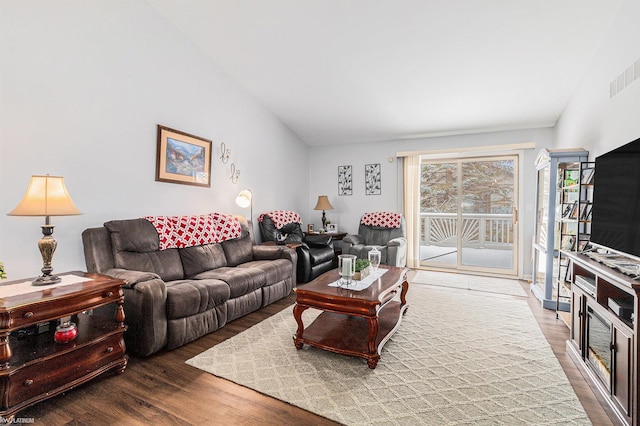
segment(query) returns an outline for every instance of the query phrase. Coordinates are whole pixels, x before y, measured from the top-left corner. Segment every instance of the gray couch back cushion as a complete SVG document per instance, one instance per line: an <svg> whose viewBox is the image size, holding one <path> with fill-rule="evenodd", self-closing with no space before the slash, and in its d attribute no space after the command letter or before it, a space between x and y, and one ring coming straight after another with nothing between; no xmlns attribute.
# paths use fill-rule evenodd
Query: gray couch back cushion
<svg viewBox="0 0 640 426"><path fill-rule="evenodd" d="M131 219L110 221L104 224L111 234L111 241L113 249L115 267L124 269L151 272L158 274L165 282L184 278L184 272L178 249L170 249L159 252L159 238L155 227L145 219Z"/></svg>
<svg viewBox="0 0 640 426"><path fill-rule="evenodd" d="M362 224L359 225L359 233L364 239L366 245L373 245L384 246L392 239L405 236L405 223L404 218L401 221L401 228L387 228L375 226L370 226Z"/></svg>
<svg viewBox="0 0 640 426"><path fill-rule="evenodd" d="M178 250L181 258L185 276L188 277L192 277L202 272L227 266L227 262L223 248L220 244L205 244L205 245L182 248Z"/></svg>
<svg viewBox="0 0 640 426"><path fill-rule="evenodd" d="M241 237L232 240L228 240L221 243L227 261L227 265L232 267L253 260L253 251L252 253L253 240L252 225L242 218L240 221L242 230Z"/></svg>

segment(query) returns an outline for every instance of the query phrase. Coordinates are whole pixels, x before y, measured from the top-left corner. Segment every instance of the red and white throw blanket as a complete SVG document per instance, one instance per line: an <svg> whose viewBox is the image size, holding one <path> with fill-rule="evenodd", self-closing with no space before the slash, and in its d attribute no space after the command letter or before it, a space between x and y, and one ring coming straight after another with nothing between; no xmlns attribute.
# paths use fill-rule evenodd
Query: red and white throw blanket
<svg viewBox="0 0 640 426"><path fill-rule="evenodd" d="M144 218L152 223L155 227L158 233L160 241L160 250L172 248L181 248L213 243L219 243L231 239L237 238L241 236L241 226L239 220L232 215L217 213L212 214L185 216L145 216Z"/></svg>
<svg viewBox="0 0 640 426"><path fill-rule="evenodd" d="M389 228L400 228L402 215L397 213L387 212L372 212L370 213L365 213L361 220L361 224L372 226L382 227Z"/></svg>
<svg viewBox="0 0 640 426"><path fill-rule="evenodd" d="M274 223L276 229L280 229L284 226L290 223L297 223L302 224L302 220L298 213L292 211L278 210L276 211L271 211L260 215L258 219L259 223L263 221L263 217L266 215L270 217Z"/></svg>

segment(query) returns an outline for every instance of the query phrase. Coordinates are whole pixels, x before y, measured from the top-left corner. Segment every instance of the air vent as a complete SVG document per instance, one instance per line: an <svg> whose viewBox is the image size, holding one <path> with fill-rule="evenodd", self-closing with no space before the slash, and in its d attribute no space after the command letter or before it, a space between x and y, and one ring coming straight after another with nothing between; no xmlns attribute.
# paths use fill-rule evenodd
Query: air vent
<svg viewBox="0 0 640 426"><path fill-rule="evenodd" d="M632 64L623 72L613 80L610 83L610 99L615 96L627 87L634 81L640 78L640 58Z"/></svg>

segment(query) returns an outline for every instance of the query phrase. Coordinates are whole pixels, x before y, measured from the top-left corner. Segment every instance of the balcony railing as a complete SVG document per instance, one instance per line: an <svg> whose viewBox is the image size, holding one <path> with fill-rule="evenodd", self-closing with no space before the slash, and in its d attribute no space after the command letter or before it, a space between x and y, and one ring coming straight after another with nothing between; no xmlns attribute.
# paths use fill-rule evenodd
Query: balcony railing
<svg viewBox="0 0 640 426"><path fill-rule="evenodd" d="M513 244L513 218L511 214L462 214L462 223L461 230L463 246L475 248L511 249ZM458 216L454 213L421 213L420 245L450 246L457 247L458 225Z"/></svg>

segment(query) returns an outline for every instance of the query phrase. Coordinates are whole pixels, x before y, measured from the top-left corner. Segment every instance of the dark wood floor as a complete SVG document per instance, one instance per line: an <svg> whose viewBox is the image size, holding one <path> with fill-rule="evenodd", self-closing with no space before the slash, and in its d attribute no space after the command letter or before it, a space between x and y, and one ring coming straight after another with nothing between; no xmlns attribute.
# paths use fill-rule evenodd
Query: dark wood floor
<svg viewBox="0 0 640 426"><path fill-rule="evenodd" d="M231 425L331 425L335 423L306 411L219 378L184 364L186 360L252 326L283 309L290 308L294 301L294 295L290 296L263 309L235 321L221 329L181 348L157 354L148 358L131 357L125 373L117 376L108 374L78 388L24 410L15 417L34 418L35 424L58 425L117 424L126 425L226 424ZM555 313L541 308L539 302L531 295L528 300L534 315L594 425L612 425L606 412L565 351L565 343L568 337L568 329L561 321L556 319Z"/></svg>

